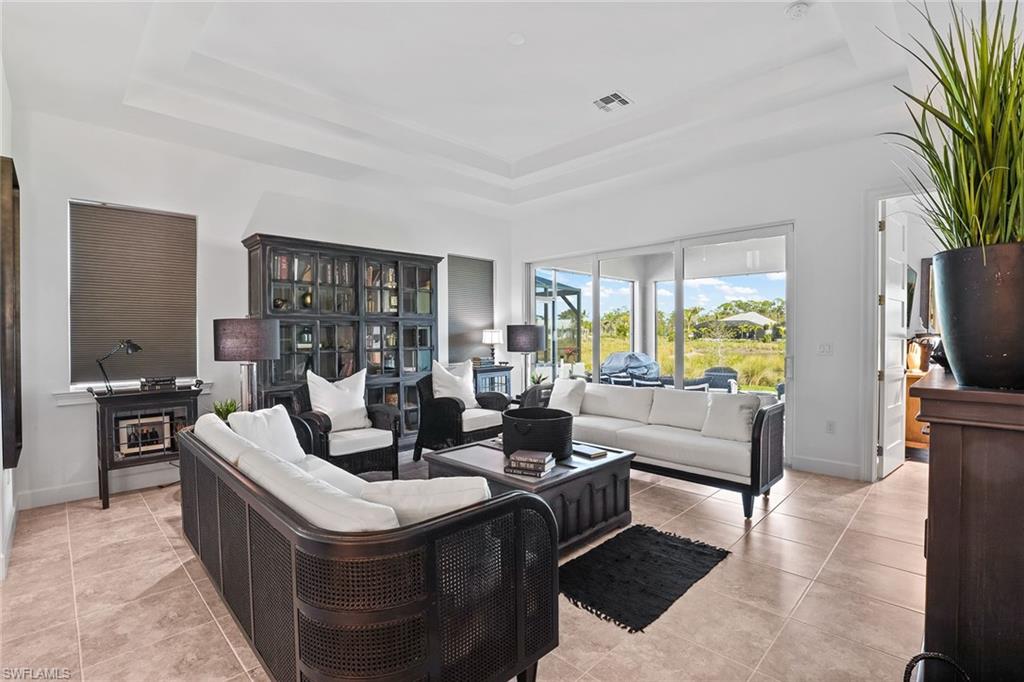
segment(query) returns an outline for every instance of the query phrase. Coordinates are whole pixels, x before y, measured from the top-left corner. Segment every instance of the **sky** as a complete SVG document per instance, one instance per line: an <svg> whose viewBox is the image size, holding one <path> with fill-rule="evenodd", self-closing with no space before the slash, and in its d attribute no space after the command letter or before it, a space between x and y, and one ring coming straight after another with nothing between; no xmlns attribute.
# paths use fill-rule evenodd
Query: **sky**
<svg viewBox="0 0 1024 682"><path fill-rule="evenodd" d="M723 302L735 300L768 300L785 297L785 273L760 274L684 280L684 307L700 306L711 311ZM601 305L603 312L618 308L628 308L630 297L630 286L628 282L604 278L601 285ZM559 282L583 289L582 306L589 313L593 308L590 289L590 275L558 271ZM658 309L670 310L674 301L675 283L670 281L657 283Z"/></svg>

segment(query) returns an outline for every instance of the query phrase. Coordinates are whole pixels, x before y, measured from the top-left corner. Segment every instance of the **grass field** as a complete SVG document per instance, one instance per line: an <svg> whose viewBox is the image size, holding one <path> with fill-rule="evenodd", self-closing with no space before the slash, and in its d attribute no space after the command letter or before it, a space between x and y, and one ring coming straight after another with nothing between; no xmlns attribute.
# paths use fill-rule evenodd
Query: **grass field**
<svg viewBox="0 0 1024 682"><path fill-rule="evenodd" d="M685 375L688 379L702 376L706 369L715 366L728 366L738 371L740 387L744 390L775 390L776 385L784 381L785 341L767 342L732 339L721 340L709 339L691 339L686 342ZM663 338L658 341L658 360L662 375L673 375L675 368L674 344ZM601 354L606 357L609 353L629 350L629 338L602 337ZM581 358L590 372L593 345L590 338L583 338Z"/></svg>

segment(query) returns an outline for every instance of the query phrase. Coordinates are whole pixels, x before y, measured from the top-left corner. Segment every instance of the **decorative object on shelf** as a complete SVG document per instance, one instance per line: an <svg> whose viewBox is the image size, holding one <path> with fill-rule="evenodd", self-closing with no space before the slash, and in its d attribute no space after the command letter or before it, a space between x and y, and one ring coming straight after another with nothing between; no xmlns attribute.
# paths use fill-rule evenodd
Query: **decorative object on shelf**
<svg viewBox="0 0 1024 682"><path fill-rule="evenodd" d="M531 407L506 410L502 415L503 427L503 452L509 456L518 451L538 451L551 453L556 460L571 458L573 452L572 435L573 416L566 411L539 407Z"/></svg>
<svg viewBox="0 0 1024 682"><path fill-rule="evenodd" d="M239 405L237 401L233 399L225 399L227 400L213 402L213 411L218 417L224 421L227 421L229 415L239 410Z"/></svg>
<svg viewBox="0 0 1024 682"><path fill-rule="evenodd" d="M495 360L495 345L502 344L504 343L504 336L502 330L498 329L485 329L482 333L482 343L490 346L490 352L492 364Z"/></svg>
<svg viewBox="0 0 1024 682"><path fill-rule="evenodd" d="M177 383L177 378L172 376L166 377L143 377L140 381L140 390L146 391L149 390L164 390L176 388Z"/></svg>
<svg viewBox="0 0 1024 682"><path fill-rule="evenodd" d="M1004 12L1000 1L993 17L983 1L979 23L970 22L960 11L952 11L950 32L936 26L926 6L921 12L932 34L924 41L913 40L916 48L899 44L929 68L938 84L923 98L896 87L912 103L913 133L890 133L919 158L919 169L910 170L919 208L944 250L934 256L932 268L943 344L954 376L960 385L987 388L1024 388L1024 353L1018 352L1024 336L1024 222L1020 209L1024 198L1024 111L1019 105L1024 86L1024 38L1017 32L1017 12Z"/></svg>
<svg viewBox="0 0 1024 682"><path fill-rule="evenodd" d="M268 319L240 318L242 319L214 319L214 331L215 361L240 361L241 406L244 411L252 411L258 407L256 361L278 359L280 346L280 328L278 319Z"/></svg>
<svg viewBox="0 0 1024 682"><path fill-rule="evenodd" d="M194 424L198 414L198 398L202 389L196 386L155 391L131 390L93 394L97 407L97 453L99 476L99 495L104 509L109 508L109 474L111 470L176 460L178 456L178 432Z"/></svg>
<svg viewBox="0 0 1024 682"><path fill-rule="evenodd" d="M520 325L507 325L506 329L507 347L508 352L518 352L522 354L524 359L523 376L523 390L526 390L529 373L529 355L544 348L544 327L536 325L522 324Z"/></svg>
<svg viewBox="0 0 1024 682"><path fill-rule="evenodd" d="M101 358L96 360L103 377L106 391L108 394L113 392L111 384L103 363L113 355L123 350L128 356L142 351L142 347L135 343L129 339L125 339L118 342L113 349Z"/></svg>
<svg viewBox="0 0 1024 682"><path fill-rule="evenodd" d="M255 234L242 241L248 252L248 312L250 317L272 319L281 322L278 359L258 362L257 379L260 405L291 404L294 391L304 384L307 370L333 383L366 369L366 405L393 405L401 411L401 445L410 446L419 427L421 411L414 383L429 371L438 349L436 270L440 257L374 249L267 234Z"/></svg>
<svg viewBox="0 0 1024 682"><path fill-rule="evenodd" d="M0 368L0 437L2 441L2 463L4 469L15 468L19 462L23 437L20 338L20 188L13 160L7 157L0 157L0 300Z"/></svg>

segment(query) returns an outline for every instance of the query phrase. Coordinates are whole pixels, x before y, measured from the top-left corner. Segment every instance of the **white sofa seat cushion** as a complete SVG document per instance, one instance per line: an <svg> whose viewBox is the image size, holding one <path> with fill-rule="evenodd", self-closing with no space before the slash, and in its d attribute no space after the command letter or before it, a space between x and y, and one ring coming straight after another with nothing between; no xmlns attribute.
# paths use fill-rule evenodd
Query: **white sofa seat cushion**
<svg viewBox="0 0 1024 682"><path fill-rule="evenodd" d="M332 383L309 370L306 374L311 406L313 410L324 413L330 418L332 430L360 429L371 427L365 404L365 388L366 370L364 369L348 377Z"/></svg>
<svg viewBox="0 0 1024 682"><path fill-rule="evenodd" d="M373 428L363 428L340 431L332 431L329 435L329 455L334 456L340 456L384 448L391 446L393 442L393 435L391 431Z"/></svg>
<svg viewBox="0 0 1024 682"><path fill-rule="evenodd" d="M496 410L492 410L481 408L468 408L462 414L463 433L496 427L502 425L502 412Z"/></svg>
<svg viewBox="0 0 1024 682"><path fill-rule="evenodd" d="M756 414L761 405L761 400L757 395L749 394L711 394L707 418L702 428L703 435L712 438L718 438L750 443L752 438L753 425Z"/></svg>
<svg viewBox="0 0 1024 682"><path fill-rule="evenodd" d="M643 424L637 421L612 417L582 414L573 418L573 439L579 441L610 447L619 447L617 435L622 430L640 426Z"/></svg>
<svg viewBox="0 0 1024 682"><path fill-rule="evenodd" d="M461 400L466 408L476 408L480 406L475 397L475 388L472 361L470 360L452 365L449 370L435 360L432 364L432 374L433 394L435 398L451 397Z"/></svg>
<svg viewBox="0 0 1024 682"><path fill-rule="evenodd" d="M401 525L408 525L436 517L488 499L491 497L487 480L481 477L449 477L426 480L410 480L380 481L367 483L361 495L362 499L391 507L395 512Z"/></svg>
<svg viewBox="0 0 1024 682"><path fill-rule="evenodd" d="M345 493L360 498L367 482L361 478L332 464L321 458L313 455L307 455L302 462L295 463L298 467L315 478L329 484Z"/></svg>
<svg viewBox="0 0 1024 682"><path fill-rule="evenodd" d="M618 386L601 384L587 383L583 400L580 411L580 415L596 415L631 420L643 423L647 423L651 408L655 389L643 387Z"/></svg>
<svg viewBox="0 0 1024 682"><path fill-rule="evenodd" d="M586 382L582 379L559 378L554 384L549 399L548 408L563 410L575 416L580 415L582 405L586 389Z"/></svg>
<svg viewBox="0 0 1024 682"><path fill-rule="evenodd" d="M260 448L251 448L240 454L239 469L247 476L301 516L315 525L328 530L348 532L387 530L398 527L398 519L393 509L349 495L323 481L317 479L294 464L287 462Z"/></svg>
<svg viewBox="0 0 1024 682"><path fill-rule="evenodd" d="M751 444L726 439L710 438L697 431L661 425L646 425L618 431L618 447L635 451L637 455L660 460L669 464L680 464L749 479L751 468Z"/></svg>
<svg viewBox="0 0 1024 682"><path fill-rule="evenodd" d="M231 429L256 445L272 453L285 461L294 463L303 460L306 455L299 442L287 410L281 404L274 407L250 412L235 412L229 415L228 421Z"/></svg>
<svg viewBox="0 0 1024 682"><path fill-rule="evenodd" d="M652 407L648 421L651 424L655 424L695 430L699 430L703 427L708 411L708 392L668 389L654 392Z"/></svg>
<svg viewBox="0 0 1024 682"><path fill-rule="evenodd" d="M193 431L197 438L212 449L215 453L233 466L237 467L240 454L247 449L255 447L254 443L235 432L216 414L210 413L200 416L196 421Z"/></svg>

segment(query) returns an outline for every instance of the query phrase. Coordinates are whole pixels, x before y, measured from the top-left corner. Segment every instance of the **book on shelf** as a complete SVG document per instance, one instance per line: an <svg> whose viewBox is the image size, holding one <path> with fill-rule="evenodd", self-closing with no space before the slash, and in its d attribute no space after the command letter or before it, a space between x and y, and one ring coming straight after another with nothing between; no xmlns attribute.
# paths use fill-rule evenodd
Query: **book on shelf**
<svg viewBox="0 0 1024 682"><path fill-rule="evenodd" d="M608 454L607 450L601 448L579 444L574 444L573 449L574 454L580 455L592 459L602 458Z"/></svg>

